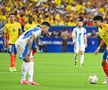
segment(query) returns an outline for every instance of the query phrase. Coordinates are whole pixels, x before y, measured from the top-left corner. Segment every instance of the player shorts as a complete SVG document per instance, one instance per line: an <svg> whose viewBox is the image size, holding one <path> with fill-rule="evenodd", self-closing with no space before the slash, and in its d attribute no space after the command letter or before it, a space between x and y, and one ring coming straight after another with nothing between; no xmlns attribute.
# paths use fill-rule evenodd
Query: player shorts
<svg viewBox="0 0 108 90"><path fill-rule="evenodd" d="M13 53L16 54L17 53L16 49L15 44L9 44L8 51L9 53Z"/></svg>
<svg viewBox="0 0 108 90"><path fill-rule="evenodd" d="M27 45L19 44L15 44L17 51L17 55L18 53L19 59L20 59L24 60L28 51L28 43ZM33 58L32 51L30 54L30 58Z"/></svg>
<svg viewBox="0 0 108 90"><path fill-rule="evenodd" d="M81 46L74 45L74 53L78 53L82 51L85 52L85 45Z"/></svg>
<svg viewBox="0 0 108 90"><path fill-rule="evenodd" d="M24 60L28 51L28 44L25 45L25 43L22 43L20 42L15 44L19 58L20 59ZM36 50L37 44L36 45L36 40L34 40L32 44L32 49L35 50ZM31 50L30 57L31 58L33 58L32 52Z"/></svg>
<svg viewBox="0 0 108 90"><path fill-rule="evenodd" d="M103 56L103 60L106 60L108 57L108 50L105 50Z"/></svg>

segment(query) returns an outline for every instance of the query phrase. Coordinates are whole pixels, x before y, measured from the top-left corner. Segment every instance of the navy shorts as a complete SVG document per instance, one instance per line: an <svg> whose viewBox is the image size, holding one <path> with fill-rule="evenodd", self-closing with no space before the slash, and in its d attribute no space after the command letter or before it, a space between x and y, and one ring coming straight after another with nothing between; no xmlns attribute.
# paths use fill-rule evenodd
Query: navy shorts
<svg viewBox="0 0 108 90"><path fill-rule="evenodd" d="M17 53L16 49L15 44L9 44L8 52L11 53L17 54L15 53Z"/></svg>
<svg viewBox="0 0 108 90"><path fill-rule="evenodd" d="M105 50L103 56L103 60L106 60L108 57L108 50Z"/></svg>

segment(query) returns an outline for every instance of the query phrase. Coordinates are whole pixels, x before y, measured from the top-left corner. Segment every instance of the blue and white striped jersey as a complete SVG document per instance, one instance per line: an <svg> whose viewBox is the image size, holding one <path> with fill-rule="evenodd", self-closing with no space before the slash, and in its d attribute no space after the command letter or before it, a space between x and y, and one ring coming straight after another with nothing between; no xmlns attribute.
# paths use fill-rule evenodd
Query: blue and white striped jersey
<svg viewBox="0 0 108 90"><path fill-rule="evenodd" d="M21 35L20 36L17 40L15 44L19 58L23 60L25 58L28 51L28 43L27 42L29 38L33 35L35 35L36 38L41 35L41 28L37 27L33 28L32 28L26 31ZM34 41L32 44L32 48L36 46L36 42ZM32 51L30 55L32 58Z"/></svg>
<svg viewBox="0 0 108 90"><path fill-rule="evenodd" d="M16 44L20 44L19 43L22 45L26 45L27 44L27 40L31 37L29 36L35 35L35 37L37 37L41 35L41 28L39 27L34 27L36 28L31 28L20 35L16 42Z"/></svg>
<svg viewBox="0 0 108 90"><path fill-rule="evenodd" d="M74 38L73 37L73 42L75 42L75 46L76 45L80 46L85 45L85 37L86 33L87 33L85 28L84 27L78 28L80 27L75 27L73 30L72 35Z"/></svg>

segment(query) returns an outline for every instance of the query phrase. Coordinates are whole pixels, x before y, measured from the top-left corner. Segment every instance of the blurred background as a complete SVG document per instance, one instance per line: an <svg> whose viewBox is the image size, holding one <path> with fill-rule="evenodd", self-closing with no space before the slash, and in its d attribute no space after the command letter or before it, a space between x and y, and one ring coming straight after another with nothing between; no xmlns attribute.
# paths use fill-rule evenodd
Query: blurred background
<svg viewBox="0 0 108 90"><path fill-rule="evenodd" d="M94 52L97 47L100 40L98 36L98 31L97 27L94 26L93 21L93 16L97 15L98 14L103 16L105 24L106 23L108 23L108 0L0 0L0 51L2 52L6 52L7 50L3 45L3 28L5 24L10 22L9 18L9 14L11 13L15 13L16 17L16 21L20 23L23 27L23 32L25 29L25 27L29 20L28 21L29 16L32 16L32 21L35 25L39 26L43 21L48 21L51 25L50 32L47 34L42 34L41 39L41 41L42 47L37 50L40 52L73 52L73 48L71 36L72 31L75 26L77 26L78 17L80 16L84 21L84 26L87 30L88 40L88 47L86 48L86 52ZM68 40L67 46L65 47L62 46L62 42L65 36ZM100 50L103 51L105 47Z"/></svg>

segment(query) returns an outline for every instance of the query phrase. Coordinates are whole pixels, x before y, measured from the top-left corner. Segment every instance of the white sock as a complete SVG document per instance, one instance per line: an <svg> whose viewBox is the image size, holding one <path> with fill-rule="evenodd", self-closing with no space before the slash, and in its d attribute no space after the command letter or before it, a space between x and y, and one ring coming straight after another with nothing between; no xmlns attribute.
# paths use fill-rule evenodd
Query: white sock
<svg viewBox="0 0 108 90"><path fill-rule="evenodd" d="M26 76L28 69L28 63L24 62L23 61L22 68L22 79L20 80L26 80Z"/></svg>
<svg viewBox="0 0 108 90"><path fill-rule="evenodd" d="M84 61L84 55L81 55L80 58L80 65L83 65Z"/></svg>
<svg viewBox="0 0 108 90"><path fill-rule="evenodd" d="M28 81L31 82L33 81L34 67L34 62L29 62L28 65L29 66L28 69Z"/></svg>

